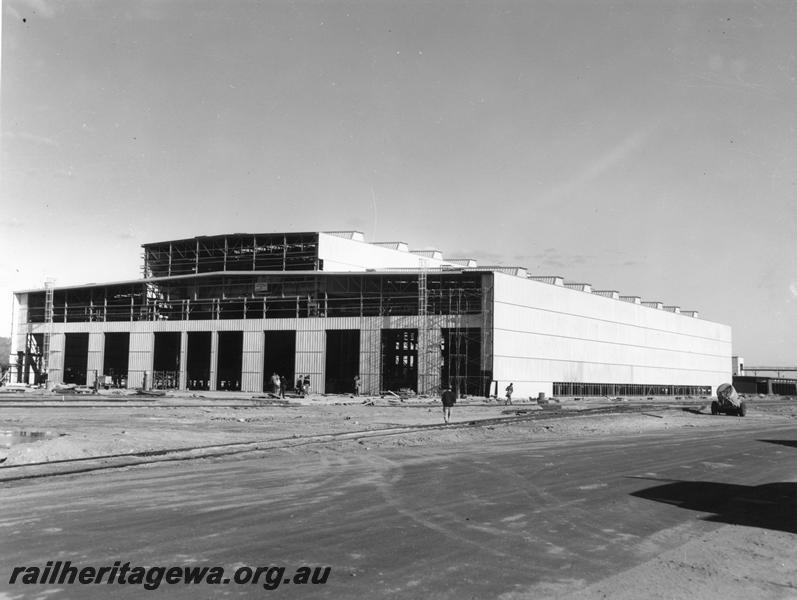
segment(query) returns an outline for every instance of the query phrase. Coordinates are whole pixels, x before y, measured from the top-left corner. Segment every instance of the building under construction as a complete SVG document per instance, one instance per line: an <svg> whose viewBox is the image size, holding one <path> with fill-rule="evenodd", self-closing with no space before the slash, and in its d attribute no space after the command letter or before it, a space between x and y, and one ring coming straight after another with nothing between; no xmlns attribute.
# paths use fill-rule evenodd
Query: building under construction
<svg viewBox="0 0 797 600"><path fill-rule="evenodd" d="M309 232L205 236L143 245L143 278L129 281L28 290L14 293L11 381L21 383L68 383L135 388L260 392L270 390L272 373L284 376L292 388L297 377L308 377L314 393L351 393L358 375L362 394L407 390L433 395L448 384L467 395L503 395L506 385L513 383L516 396L659 395L707 395L731 376L731 327L699 319L697 313L580 283L570 283L557 276L532 276L522 267L479 266L475 260L446 258L437 250L412 251L402 242L367 243L360 232Z"/></svg>

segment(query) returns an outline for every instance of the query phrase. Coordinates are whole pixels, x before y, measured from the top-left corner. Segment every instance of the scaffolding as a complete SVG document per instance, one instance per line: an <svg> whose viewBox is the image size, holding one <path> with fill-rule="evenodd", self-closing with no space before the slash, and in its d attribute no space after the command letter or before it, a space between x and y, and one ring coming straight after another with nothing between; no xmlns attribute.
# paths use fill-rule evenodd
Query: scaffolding
<svg viewBox="0 0 797 600"><path fill-rule="evenodd" d="M434 376L437 366L433 356L434 352L432 336L433 332L429 321L428 306L428 263L427 259L420 259L420 270L418 274L418 319L417 350L418 372L418 394L429 395L436 394L439 383L435 386L435 380Z"/></svg>
<svg viewBox="0 0 797 600"><path fill-rule="evenodd" d="M360 367L359 371L360 392L366 395L379 395L381 391L382 326L382 316L381 312L376 316L369 315L365 309L367 299L361 283L359 293L360 298L359 315L360 339Z"/></svg>
<svg viewBox="0 0 797 600"><path fill-rule="evenodd" d="M361 393L372 395L390 392L437 395L443 385L455 385L460 392L471 394L482 393L481 378L491 361L485 350L485 337L489 335L485 312L490 312L490 303L482 297L488 290L489 274L426 266L422 269L387 269L377 272L323 273L258 273L232 272L185 275L103 285L81 286L46 290L29 294L28 332L36 332L37 354L46 355L53 323L169 321L216 321L231 320L294 319L297 325L302 318L357 319L330 326L334 329L346 326L360 329L358 373ZM162 378L166 387L173 378L167 375ZM153 370L174 370L168 364ZM354 391L354 380L346 383Z"/></svg>

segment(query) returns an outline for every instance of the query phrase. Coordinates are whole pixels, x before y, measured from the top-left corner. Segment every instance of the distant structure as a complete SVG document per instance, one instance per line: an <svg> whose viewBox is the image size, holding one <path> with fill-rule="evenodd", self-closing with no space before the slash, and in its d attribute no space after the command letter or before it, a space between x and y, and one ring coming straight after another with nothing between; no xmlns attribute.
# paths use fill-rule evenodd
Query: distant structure
<svg viewBox="0 0 797 600"><path fill-rule="evenodd" d="M707 395L731 376L731 328L697 318L697 312L568 281L559 276L531 275L521 266L481 266L472 258L445 258L440 250L411 250L403 241L367 243L359 231L215 235L143 244L143 279L14 292L11 381L22 383L68 383L136 388L260 392L269 389L274 372L293 384L299 375L309 379L314 393L350 393L356 375L363 394L408 390L432 395L448 384L469 395L494 396L512 381L516 396Z"/></svg>
<svg viewBox="0 0 797 600"><path fill-rule="evenodd" d="M733 368L733 386L740 393L752 394L797 395L797 367L771 366L745 366L743 357L733 356L732 360ZM784 377L783 374L795 374L791 377Z"/></svg>

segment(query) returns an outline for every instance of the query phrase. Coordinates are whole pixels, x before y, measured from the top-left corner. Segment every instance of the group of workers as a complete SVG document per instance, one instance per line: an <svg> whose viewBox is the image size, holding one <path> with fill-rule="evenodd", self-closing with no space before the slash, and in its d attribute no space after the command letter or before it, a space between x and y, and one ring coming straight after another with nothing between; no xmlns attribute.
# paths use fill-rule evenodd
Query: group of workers
<svg viewBox="0 0 797 600"><path fill-rule="evenodd" d="M285 398L285 393L288 386L287 381L285 377L274 372L271 377L271 385L273 394L281 398ZM311 389L311 380L309 375L299 375L297 378L294 390L304 397L309 396Z"/></svg>

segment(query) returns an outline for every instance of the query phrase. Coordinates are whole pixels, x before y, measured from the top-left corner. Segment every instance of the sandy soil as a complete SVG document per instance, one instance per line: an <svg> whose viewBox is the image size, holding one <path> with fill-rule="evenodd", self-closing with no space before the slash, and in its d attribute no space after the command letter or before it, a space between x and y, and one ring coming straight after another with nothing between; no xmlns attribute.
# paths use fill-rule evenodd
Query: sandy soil
<svg viewBox="0 0 797 600"><path fill-rule="evenodd" d="M400 402L393 399L340 396L317 396L280 403L270 399L245 396L212 399L190 394L155 399L104 395L87 397L14 395L0 399L0 434L24 432L47 433L47 439L0 447L1 467L93 457L220 445L266 442L291 445L291 440L332 434L364 432L359 439L325 443L324 447L350 448L358 451L366 448L456 443L470 440L485 441L532 436L537 439L619 434L688 427L741 427L753 421L785 421L797 416L797 405L786 400L759 406L752 400L747 418L708 415L709 400L696 399L664 406L651 404L646 410L644 400L636 414L584 415L584 410L628 405L627 401L606 399L584 400L563 400L557 404L517 403L511 406L481 399L462 400L454 407L451 426L443 427L440 401L417 399ZM528 417L520 422L492 423L477 427L463 426L468 423L515 416ZM416 431L401 431L402 427L440 425ZM368 435L384 429L399 429L383 436Z"/></svg>
<svg viewBox="0 0 797 600"><path fill-rule="evenodd" d="M666 405L643 402L633 414L586 415L584 409L624 405L618 400L569 401L547 406L525 403L511 407L474 400L459 402L453 412L454 424L443 426L440 403L423 400L402 403L381 398L364 399L332 397L315 397L278 406L268 399L237 398L211 399L187 395L154 400L104 397L55 399L38 397L0 398L0 432L49 432L51 439L0 447L0 470L10 467L70 459L203 446L269 441L291 452L367 452L372 449L411 446L435 446L464 442L487 443L513 439L570 439L640 433L696 427L724 430L756 425L793 423L797 413L797 398L749 400L746 418L709 415L709 400L699 399ZM697 598L710 600L730 598L797 598L797 535L752 527L728 525L701 533L682 531L683 545L654 556L646 562L595 583L566 580L518 590L502 596L503 600L562 598L580 599ZM348 432L354 434L346 439L320 438L316 443L299 446L291 443L318 436ZM519 411L525 420L500 422L493 419L512 417ZM417 425L429 426L418 430L405 429Z"/></svg>

